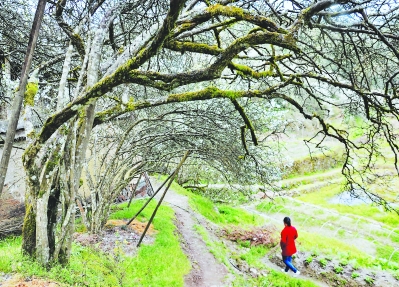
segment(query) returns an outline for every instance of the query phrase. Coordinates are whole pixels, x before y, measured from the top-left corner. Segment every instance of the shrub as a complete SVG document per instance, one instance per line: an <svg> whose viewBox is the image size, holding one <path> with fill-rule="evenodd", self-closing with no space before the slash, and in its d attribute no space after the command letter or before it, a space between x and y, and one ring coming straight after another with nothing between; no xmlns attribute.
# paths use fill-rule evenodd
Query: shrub
<svg viewBox="0 0 399 287"><path fill-rule="evenodd" d="M327 264L327 260L325 259L321 259L320 261L320 265L324 268L325 268Z"/></svg>
<svg viewBox="0 0 399 287"><path fill-rule="evenodd" d="M342 273L343 269L341 266L337 266L335 267L334 268L334 272L338 274Z"/></svg>
<svg viewBox="0 0 399 287"><path fill-rule="evenodd" d="M370 285L372 285L374 283L374 279L370 277L367 276L364 280Z"/></svg>

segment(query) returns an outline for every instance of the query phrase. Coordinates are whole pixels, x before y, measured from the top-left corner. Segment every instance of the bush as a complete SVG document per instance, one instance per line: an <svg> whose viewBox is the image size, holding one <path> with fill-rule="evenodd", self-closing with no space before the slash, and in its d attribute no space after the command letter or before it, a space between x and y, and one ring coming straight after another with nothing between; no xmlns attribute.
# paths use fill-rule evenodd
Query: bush
<svg viewBox="0 0 399 287"><path fill-rule="evenodd" d="M342 273L343 269L341 266L337 266L335 267L334 268L334 272L338 274Z"/></svg>

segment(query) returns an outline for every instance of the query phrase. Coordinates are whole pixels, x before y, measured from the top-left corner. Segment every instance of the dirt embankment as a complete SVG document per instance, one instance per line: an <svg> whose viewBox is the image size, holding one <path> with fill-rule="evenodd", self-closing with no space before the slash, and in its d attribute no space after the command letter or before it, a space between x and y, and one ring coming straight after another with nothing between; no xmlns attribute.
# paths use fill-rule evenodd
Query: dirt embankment
<svg viewBox="0 0 399 287"><path fill-rule="evenodd" d="M22 232L22 227L25 211L25 205L16 200L12 199L0 199L0 239L12 235L20 235Z"/></svg>

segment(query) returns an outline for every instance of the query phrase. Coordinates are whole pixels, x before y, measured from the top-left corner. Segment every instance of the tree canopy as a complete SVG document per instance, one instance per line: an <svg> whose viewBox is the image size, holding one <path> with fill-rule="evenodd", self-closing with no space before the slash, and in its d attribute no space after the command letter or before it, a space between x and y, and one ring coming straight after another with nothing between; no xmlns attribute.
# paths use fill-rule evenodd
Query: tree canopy
<svg viewBox="0 0 399 287"><path fill-rule="evenodd" d="M398 119L399 4L392 0L251 1L241 0L209 0L93 1L49 0L33 68L38 72L39 88L33 108L42 122L40 131L30 134L31 142L25 153L24 158L33 213L27 217L33 225L38 223L40 213L47 209L47 204L37 211L34 202L50 202L52 197L58 199L66 190L70 190L64 212L65 226L69 224L88 143L93 128L121 119L127 122L139 120L140 111L168 111L176 116L156 127L155 115L147 122L149 134L163 133L158 139L169 138L162 143L169 147L178 142L179 148L174 150L174 155L185 149L197 149L196 157L201 158L212 150L228 155L231 167L240 164L230 162L233 156L252 160L254 169L262 170L255 150L265 136L284 130L284 124L274 125L271 120L259 131L260 122L279 108L294 110L305 119L318 122L320 128L309 141L320 147L327 137L339 141L346 153L341 170L348 180L349 190L362 189L375 201L389 208L385 200L364 188L364 182L377 179L373 167L377 157L383 156L381 147L388 146L394 159L393 164L398 172L398 147L396 127ZM7 49L2 48L3 62L7 58L14 70L19 70L21 58L12 48L22 49L25 42L18 29L10 30L11 17L26 26L26 19L19 14L12 16L5 11L24 11L29 14L29 9L13 8L17 1L3 1L0 16L4 20L0 32L1 40ZM354 115L362 117L363 140L354 140L350 129L344 128L329 117L337 108L342 110L344 119ZM35 231L25 233L25 250L31 254L37 254L39 231L37 226ZM239 149L213 149L208 147L219 140L224 147L230 143ZM152 153L162 152L161 145L148 146ZM223 135L238 138L238 146L232 141L224 141ZM53 239L49 239L51 252L58 252ZM211 134L200 124L213 125ZM170 125L181 122L178 133ZM46 263L52 256L37 255ZM48 215L48 225L54 225L55 221ZM209 148L201 150L200 141ZM0 84L7 83L3 75ZM226 117L226 112L234 116Z"/></svg>

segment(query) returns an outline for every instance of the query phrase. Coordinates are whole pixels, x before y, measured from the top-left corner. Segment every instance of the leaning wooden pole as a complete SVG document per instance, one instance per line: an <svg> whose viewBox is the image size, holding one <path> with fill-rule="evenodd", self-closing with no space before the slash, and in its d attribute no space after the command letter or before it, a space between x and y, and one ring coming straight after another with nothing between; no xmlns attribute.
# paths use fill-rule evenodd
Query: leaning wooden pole
<svg viewBox="0 0 399 287"><path fill-rule="evenodd" d="M139 247L145 235L155 216L159 207L161 204L168 190L177 174L178 174L179 170L187 158L190 152L188 149L184 155L182 159L177 167L170 180L166 188L155 209L152 214L150 219L146 226L146 227L141 236L137 245L137 247Z"/></svg>
<svg viewBox="0 0 399 287"><path fill-rule="evenodd" d="M130 220L126 225L128 226L145 208L149 203L157 194L162 188L169 180L173 175L175 172L174 170L168 177L156 191L146 202L141 208Z"/></svg>
<svg viewBox="0 0 399 287"><path fill-rule="evenodd" d="M19 85L19 89L14 98L11 116L7 128L4 147L0 165L0 197L3 190L4 185L10 157L13 145L18 122L21 110L25 92L28 79L28 76L32 61L35 48L37 41L42 20L47 0L39 0L38 3L31 30L26 54L24 63L22 68L20 81Z"/></svg>

